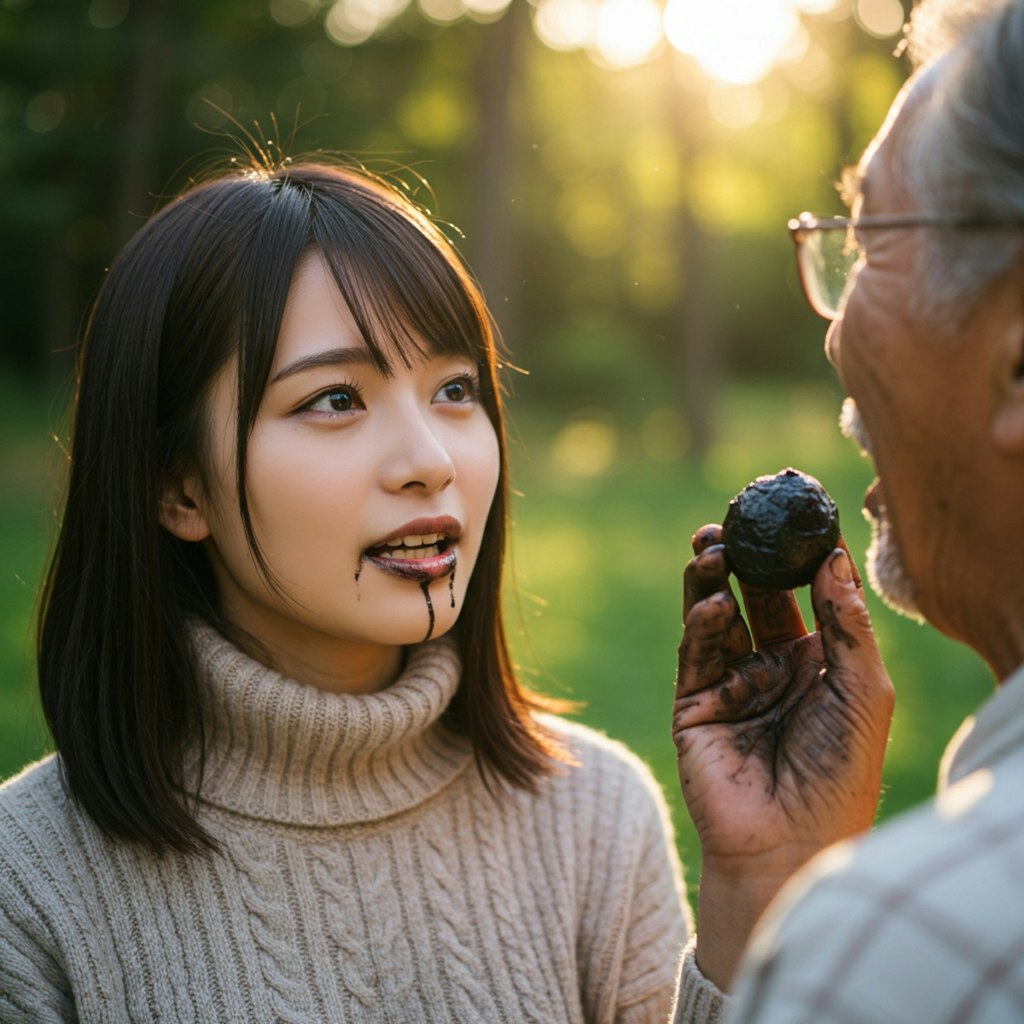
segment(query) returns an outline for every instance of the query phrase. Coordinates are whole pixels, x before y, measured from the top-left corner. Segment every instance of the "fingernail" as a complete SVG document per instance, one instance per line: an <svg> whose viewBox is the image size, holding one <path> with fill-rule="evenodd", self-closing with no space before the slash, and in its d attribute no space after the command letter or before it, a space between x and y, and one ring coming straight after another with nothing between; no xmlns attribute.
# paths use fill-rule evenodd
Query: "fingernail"
<svg viewBox="0 0 1024 1024"><path fill-rule="evenodd" d="M835 580L840 583L848 586L853 580L849 557L845 551L841 550L837 550L832 555L829 567Z"/></svg>

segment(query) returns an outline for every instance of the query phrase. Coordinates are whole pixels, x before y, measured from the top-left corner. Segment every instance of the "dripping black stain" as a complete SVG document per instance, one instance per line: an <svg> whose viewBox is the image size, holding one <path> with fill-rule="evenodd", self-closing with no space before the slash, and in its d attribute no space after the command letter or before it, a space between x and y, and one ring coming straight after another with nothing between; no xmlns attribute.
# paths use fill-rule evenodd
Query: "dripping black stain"
<svg viewBox="0 0 1024 1024"><path fill-rule="evenodd" d="M421 581L420 586L426 602L429 618L428 629L424 641L429 640L433 632L435 621L435 614L429 590L430 580L425 579Z"/></svg>

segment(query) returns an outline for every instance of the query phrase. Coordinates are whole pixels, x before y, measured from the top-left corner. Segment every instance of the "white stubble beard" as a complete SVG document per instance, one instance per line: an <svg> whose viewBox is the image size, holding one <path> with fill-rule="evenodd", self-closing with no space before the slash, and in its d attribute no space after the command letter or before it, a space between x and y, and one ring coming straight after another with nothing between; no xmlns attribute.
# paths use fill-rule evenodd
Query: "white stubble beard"
<svg viewBox="0 0 1024 1024"><path fill-rule="evenodd" d="M865 508L862 513L872 528L872 538L866 553L866 571L871 587L886 605L901 614L919 622L924 621L917 602L916 588L907 570L883 502L879 508L877 518ZM871 442L854 399L847 397L844 401L840 417L840 431L856 443L866 457L872 458Z"/></svg>

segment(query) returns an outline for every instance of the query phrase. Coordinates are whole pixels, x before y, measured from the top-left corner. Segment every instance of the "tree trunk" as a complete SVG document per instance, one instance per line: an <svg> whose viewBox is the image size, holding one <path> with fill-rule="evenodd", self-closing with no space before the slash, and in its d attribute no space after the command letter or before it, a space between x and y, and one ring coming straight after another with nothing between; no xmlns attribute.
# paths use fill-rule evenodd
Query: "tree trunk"
<svg viewBox="0 0 1024 1024"><path fill-rule="evenodd" d="M721 351L721 340L711 296L713 243L694 215L692 187L694 158L703 143L701 125L706 113L689 109L687 103L693 100L675 76L671 54L663 62L665 90L671 128L683 174L685 194L680 197L676 219L677 245L682 255L683 280L673 318L677 333L673 353L678 393L690 435L690 454L698 460L707 454L715 439L715 417L724 368Z"/></svg>
<svg viewBox="0 0 1024 1024"><path fill-rule="evenodd" d="M524 32L529 30L526 0L513 0L504 16L497 22L486 27L476 77L479 128L476 151L472 164L476 197L473 236L468 239L471 264L502 334L511 343L517 341L519 267L512 218L514 207L514 179L511 170L516 154L516 110L519 54Z"/></svg>
<svg viewBox="0 0 1024 1024"><path fill-rule="evenodd" d="M160 139L166 113L167 76L173 43L173 30L166 0L134 0L130 17L133 21L132 61L126 76L125 103L121 114L123 126L122 143L114 185L111 230L115 250L119 250L153 211L165 182L161 178Z"/></svg>

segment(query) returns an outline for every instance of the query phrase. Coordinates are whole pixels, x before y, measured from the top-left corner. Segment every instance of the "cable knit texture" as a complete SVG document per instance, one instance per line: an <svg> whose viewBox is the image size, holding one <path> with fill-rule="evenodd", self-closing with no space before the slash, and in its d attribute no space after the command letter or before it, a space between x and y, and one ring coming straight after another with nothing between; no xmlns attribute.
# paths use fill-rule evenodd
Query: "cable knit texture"
<svg viewBox="0 0 1024 1024"><path fill-rule="evenodd" d="M663 798L647 768L620 745L576 724L548 717L580 762L543 779L536 794L506 789L493 796L484 786L467 743L447 730L440 718L460 682L457 653L445 638L412 649L403 675L385 692L356 696L330 694L290 681L247 657L210 628L198 628L195 648L204 673L208 743L199 819L223 847L219 855L155 857L141 847L109 840L65 794L53 756L0 787L0 1022L49 1021L410 1022L607 1022L664 1024L670 1014L678 961L690 924Z"/></svg>
<svg viewBox="0 0 1024 1024"><path fill-rule="evenodd" d="M732 999L702 974L696 960L696 937L692 936L685 947L681 966L678 997L672 1024L721 1024L726 1018L732 1007Z"/></svg>

